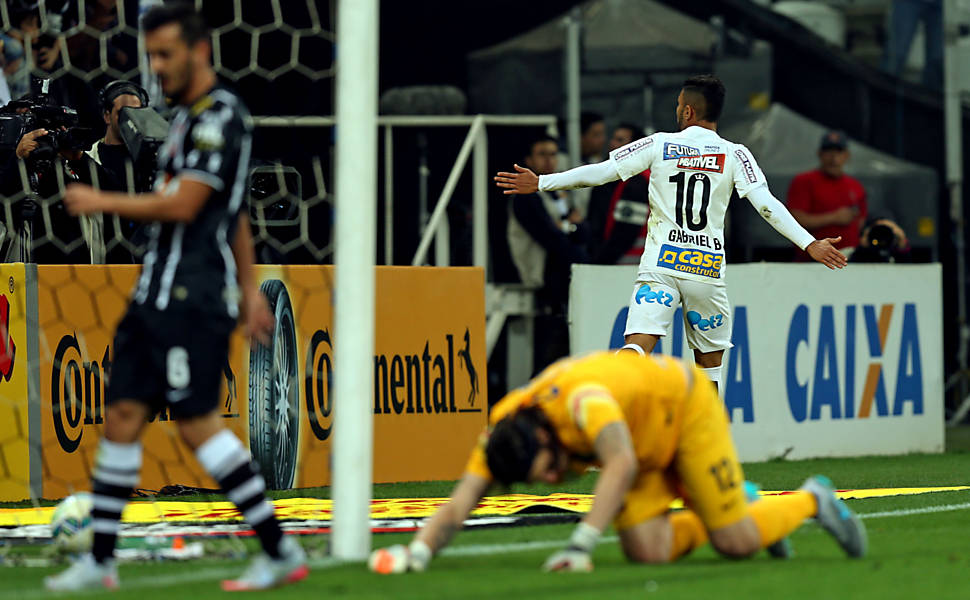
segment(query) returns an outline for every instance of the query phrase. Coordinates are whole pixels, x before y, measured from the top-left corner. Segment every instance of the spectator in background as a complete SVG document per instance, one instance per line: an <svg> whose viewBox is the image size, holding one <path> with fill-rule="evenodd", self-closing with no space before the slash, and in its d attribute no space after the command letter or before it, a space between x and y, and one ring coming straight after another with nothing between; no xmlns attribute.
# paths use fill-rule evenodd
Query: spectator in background
<svg viewBox="0 0 970 600"><path fill-rule="evenodd" d="M922 81L925 86L937 89L943 88L943 11L942 0L894 0L889 18L888 33L883 64L885 69L897 77L902 75L918 25L922 20L924 27L924 65Z"/></svg>
<svg viewBox="0 0 970 600"><path fill-rule="evenodd" d="M11 24L13 29L4 33L2 39L4 43L3 53L4 65L4 73L10 93L11 99L18 99L30 93L30 68L29 59L26 55L26 39L29 33L39 31L39 13L35 10L30 10L25 7L14 5L9 12Z"/></svg>
<svg viewBox="0 0 970 600"><path fill-rule="evenodd" d="M71 107L77 111L81 126L92 128L100 132L104 127L98 108L94 91L84 79L72 71L58 73L64 66L68 48L58 28L41 30L42 21L38 7L28 2L15 3L11 11L11 21L15 28L7 33L26 49L30 47L30 55L24 57L19 68L7 78L13 100L28 94L39 94L42 90L41 81L45 74L58 74L51 78L48 92L56 104ZM61 22L60 15L47 15L48 26ZM42 74L31 74L31 67ZM54 3L48 3L49 10Z"/></svg>
<svg viewBox="0 0 970 600"><path fill-rule="evenodd" d="M850 258L850 262L865 263L906 263L911 262L910 245L906 234L898 224L887 218L878 218L872 220L864 227L861 235L860 244Z"/></svg>
<svg viewBox="0 0 970 600"><path fill-rule="evenodd" d="M571 157L561 151L558 156L558 165L564 165L579 166L584 164L597 163L604 159L602 155L606 140L606 132L604 119L601 114L584 110L580 116L580 165L571 165ZM581 217L586 218L591 196L591 188L581 188L569 191L573 208L577 209Z"/></svg>
<svg viewBox="0 0 970 600"><path fill-rule="evenodd" d="M83 4L84 15L79 14L82 6L73 2L67 9L64 18L66 30L81 23L81 16L86 29L69 37L66 42L72 65L86 72L103 72L105 66L124 74L138 68L137 47L137 16L139 11L138 2L133 0L89 0ZM119 22L118 4L124 4L127 22ZM93 81L99 87L109 81L108 74L102 74ZM105 65L102 61L101 42L105 43L104 51ZM119 29L119 25L128 26L129 30ZM118 31L108 36L103 32Z"/></svg>
<svg viewBox="0 0 970 600"><path fill-rule="evenodd" d="M649 214L648 193L650 171L648 170L626 181L618 180L592 189L586 221L590 231L590 255L594 264L638 264L643 253L647 230L647 219ZM620 123L614 130L609 143L610 152L644 136L641 128L631 123Z"/></svg>
<svg viewBox="0 0 970 600"><path fill-rule="evenodd" d="M845 250L847 255L859 244L860 226L866 220L867 208L865 189L858 180L844 173L844 168L850 157L845 133L838 131L831 131L823 135L818 153L820 164L818 169L797 175L791 183L788 191L787 204L792 216L817 239L832 238L842 238L834 247ZM796 260L807 260L808 256L800 250Z"/></svg>
<svg viewBox="0 0 970 600"><path fill-rule="evenodd" d="M0 77L0 106L23 95L26 91L26 85L22 89L15 87L17 77L25 62L23 47L19 41L12 36L0 33L0 69L2 69L2 77Z"/></svg>
<svg viewBox="0 0 970 600"><path fill-rule="evenodd" d="M583 111L580 117L581 134L580 143L580 150L581 158L584 164L600 162L603 158L602 154L606 139L606 132L604 118L600 113Z"/></svg>
<svg viewBox="0 0 970 600"><path fill-rule="evenodd" d="M539 191L533 194L511 196L507 234L512 259L523 283L536 289L538 315L535 330L535 367L537 371L569 352L566 312L571 264L589 262L586 250L588 233L577 211L571 208L565 198L552 193ZM541 136L532 142L524 159L526 166L538 174L550 174L557 170L557 141L549 136Z"/></svg>

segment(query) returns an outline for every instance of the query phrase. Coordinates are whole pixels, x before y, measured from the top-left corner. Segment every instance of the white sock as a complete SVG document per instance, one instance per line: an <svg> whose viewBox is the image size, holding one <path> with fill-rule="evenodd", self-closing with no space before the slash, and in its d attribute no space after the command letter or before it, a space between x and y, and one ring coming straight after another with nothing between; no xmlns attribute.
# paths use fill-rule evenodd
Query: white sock
<svg viewBox="0 0 970 600"><path fill-rule="evenodd" d="M96 459L95 475L103 467L114 472L105 477L107 482L117 485L128 485L133 486L138 483L137 478L130 477L131 472L138 473L142 465L142 446L140 441L129 443L119 443L103 438L99 442L98 453ZM119 471L128 472L129 476L118 478L117 484L111 476Z"/></svg>
<svg viewBox="0 0 970 600"><path fill-rule="evenodd" d="M722 366L719 366L707 368L700 368L710 380L714 383L720 388L721 374Z"/></svg>
<svg viewBox="0 0 970 600"><path fill-rule="evenodd" d="M126 443L118 443L102 438L99 443L99 447L92 476L92 528L94 533L92 553L99 564L103 564L113 556L122 513L132 489L138 484L142 460L142 447L140 442Z"/></svg>
<svg viewBox="0 0 970 600"><path fill-rule="evenodd" d="M215 480L219 481L223 479L239 466L250 462L250 455L236 435L228 429L223 429L211 437L196 449L196 456L202 466Z"/></svg>
<svg viewBox="0 0 970 600"><path fill-rule="evenodd" d="M196 450L196 457L209 474L218 482L222 490L243 516L259 537L265 551L274 559L280 559L280 542L282 538L282 532L275 518L273 505L268 502L265 496L265 482L252 463L250 455L236 435L228 429L224 429L214 435Z"/></svg>
<svg viewBox="0 0 970 600"><path fill-rule="evenodd" d="M625 345L617 350L617 353L621 352L625 350L632 350L636 352L641 356L646 356L644 349L639 345L634 343L630 343Z"/></svg>

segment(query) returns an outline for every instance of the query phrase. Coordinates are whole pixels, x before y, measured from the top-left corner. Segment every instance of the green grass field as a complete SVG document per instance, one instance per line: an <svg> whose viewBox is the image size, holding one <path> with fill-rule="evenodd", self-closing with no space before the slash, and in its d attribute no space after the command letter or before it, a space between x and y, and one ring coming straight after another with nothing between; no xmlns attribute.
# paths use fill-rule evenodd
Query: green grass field
<svg viewBox="0 0 970 600"><path fill-rule="evenodd" d="M764 552L744 562L722 559L707 546L676 564L655 566L627 564L612 532L608 532L595 554L595 572L588 574L542 574L538 567L569 535L571 524L471 531L459 534L447 552L435 559L427 573L392 576L370 575L363 564L335 564L327 558L315 558L310 578L296 585L247 597L304 598L685 598L841 598L882 600L888 598L964 598L970 595L970 492L963 491L849 501L852 509L865 516L870 538L870 556L861 560L848 560L829 535L810 522L791 535L797 557L788 561L771 560ZM746 465L746 476L769 490L796 489L809 474L826 473L841 488L908 487L966 485L970 480L969 437L962 433L950 452L940 455L773 462ZM244 567L244 560L204 559L185 563L126 564L121 567L122 590L112 598L206 598L220 595L218 579L234 576ZM0 597L22 600L53 597L41 589L41 578L56 568L0 567ZM428 483L375 486L375 497L439 496L448 493L450 482ZM594 480L590 475L553 491L589 492ZM383 534L374 536L374 547L408 541L410 534ZM530 493L553 492L547 485L512 490ZM307 546L322 548L324 539L303 539ZM324 496L328 491L320 488L311 495Z"/></svg>

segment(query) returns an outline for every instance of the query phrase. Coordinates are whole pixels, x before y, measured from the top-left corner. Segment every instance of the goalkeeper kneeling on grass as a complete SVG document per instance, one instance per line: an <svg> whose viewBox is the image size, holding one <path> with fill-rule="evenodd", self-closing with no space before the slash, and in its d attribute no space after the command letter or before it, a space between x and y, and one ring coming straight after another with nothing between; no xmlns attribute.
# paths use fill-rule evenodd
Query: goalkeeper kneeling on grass
<svg viewBox="0 0 970 600"><path fill-rule="evenodd" d="M426 570L432 556L447 544L494 481L506 485L516 482L559 482L568 469L583 471L594 464L600 467L592 508L575 529L565 549L552 554L543 567L547 571L591 571L591 554L604 529L612 522L618 533L623 551L631 561L647 563L671 562L709 541L723 555L736 558L750 556L764 547L780 558L790 555L785 537L812 516L852 558L865 555L867 543L863 522L836 497L829 481L823 477L810 477L798 492L759 499L746 484L730 433L726 412L711 382L695 367L667 357L642 356L632 353L597 353L581 358L560 360L538 375L529 385L511 392L492 409L489 429L473 451L465 472L448 502L431 517L409 545L375 550L368 566L379 574ZM670 503L681 497L688 509L670 513Z"/></svg>

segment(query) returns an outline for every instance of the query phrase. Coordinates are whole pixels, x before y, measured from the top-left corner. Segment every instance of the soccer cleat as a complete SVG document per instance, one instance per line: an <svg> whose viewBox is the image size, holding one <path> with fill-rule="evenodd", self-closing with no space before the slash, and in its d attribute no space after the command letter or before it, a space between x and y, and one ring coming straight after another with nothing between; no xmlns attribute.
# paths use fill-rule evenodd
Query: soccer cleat
<svg viewBox="0 0 970 600"><path fill-rule="evenodd" d="M794 555L794 551L789 539L785 537L765 548L771 557L781 559L791 559ZM759 493L760 489L757 484L749 481L744 481L744 493L749 503L753 503L759 499Z"/></svg>
<svg viewBox="0 0 970 600"><path fill-rule="evenodd" d="M867 550L867 538L865 526L860 518L848 508L844 502L836 496L834 488L828 477L820 476L809 477L800 489L811 493L815 496L818 506L816 521L833 536L849 556L857 558L865 556Z"/></svg>
<svg viewBox="0 0 970 600"><path fill-rule="evenodd" d="M286 535L280 543L281 558L273 559L265 554L261 554L254 559L244 573L237 579L223 581L221 586L224 591L247 591L268 589L302 580L309 574L306 556L302 548L296 540Z"/></svg>
<svg viewBox="0 0 970 600"><path fill-rule="evenodd" d="M81 591L99 589L115 590L119 587L119 580L115 562L111 560L104 564L97 563L92 554L86 553L78 559L66 570L56 575L45 577L44 582L45 588L50 591Z"/></svg>

